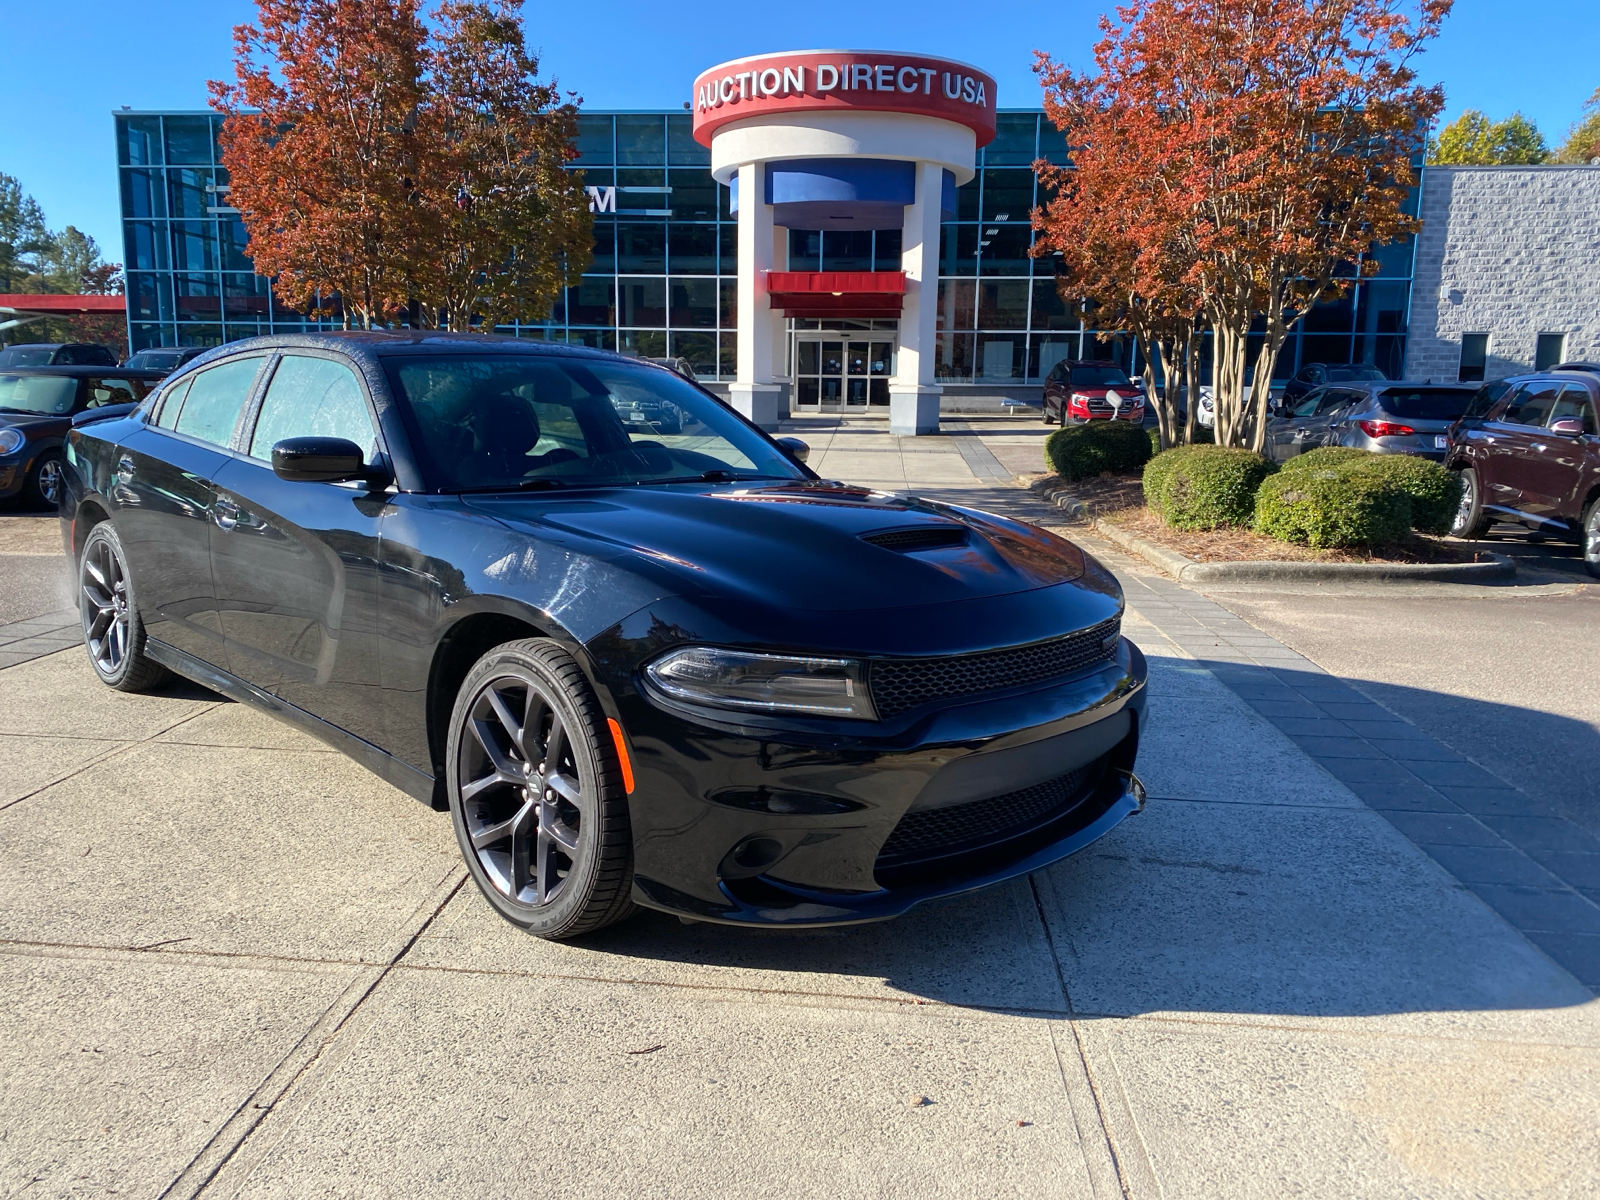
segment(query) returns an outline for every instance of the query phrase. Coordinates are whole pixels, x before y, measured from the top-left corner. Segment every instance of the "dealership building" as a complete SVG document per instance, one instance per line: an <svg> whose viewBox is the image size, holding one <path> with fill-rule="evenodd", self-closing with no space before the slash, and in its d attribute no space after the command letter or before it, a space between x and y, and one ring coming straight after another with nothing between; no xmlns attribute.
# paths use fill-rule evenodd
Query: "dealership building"
<svg viewBox="0 0 1600 1200"><path fill-rule="evenodd" d="M1051 257L1032 258L1029 211L1046 200L1030 164L1069 162L1064 139L1039 109L1001 108L993 79L972 66L920 55L828 51L757 56L712 68L694 80L690 105L656 111L581 112L574 169L582 170L595 214L594 263L545 320L505 327L502 333L688 360L701 380L765 425L787 410L890 415L897 432L935 427L938 412L985 410L1039 398L1042 377L1062 358L1099 357L1140 366L1133 339L1095 326L1083 306L1059 294ZM244 226L230 205L216 141L222 118L210 112L119 111L115 115L131 346L208 344L261 334L331 327L284 307L252 268ZM1394 378L1405 372L1415 252L1410 240L1377 250L1377 274L1309 314L1286 344L1278 370L1285 378L1307 363L1373 362Z"/></svg>

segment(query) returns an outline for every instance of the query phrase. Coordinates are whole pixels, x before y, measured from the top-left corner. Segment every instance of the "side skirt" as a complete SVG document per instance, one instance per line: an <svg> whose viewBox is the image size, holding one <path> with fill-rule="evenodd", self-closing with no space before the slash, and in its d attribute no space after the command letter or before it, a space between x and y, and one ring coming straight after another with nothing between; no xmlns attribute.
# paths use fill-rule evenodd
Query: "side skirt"
<svg viewBox="0 0 1600 1200"><path fill-rule="evenodd" d="M433 778L366 741L177 648L153 638L146 638L146 649L150 657L182 676L244 704L260 710L317 738L355 761L379 777L433 808L435 783Z"/></svg>

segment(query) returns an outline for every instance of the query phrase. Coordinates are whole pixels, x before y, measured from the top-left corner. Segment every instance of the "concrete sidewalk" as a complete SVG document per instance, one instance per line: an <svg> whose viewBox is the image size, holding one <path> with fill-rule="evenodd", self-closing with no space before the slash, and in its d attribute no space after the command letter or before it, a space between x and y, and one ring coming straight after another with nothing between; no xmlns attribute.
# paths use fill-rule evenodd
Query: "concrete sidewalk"
<svg viewBox="0 0 1600 1200"><path fill-rule="evenodd" d="M1151 660L1150 725L1138 766L1153 795L1147 810L1077 858L1017 883L868 928L785 935L689 925L649 913L575 946L527 939L494 916L465 881L448 822L305 737L196 688L129 697L99 687L78 649L46 654L0 673L0 1178L5 1194L186 1196L421 1195L907 1196L1230 1197L1580 1196L1600 1189L1600 1014L1589 990L1226 683L1221 645L1203 646L1187 596L1161 596L1131 563L1107 556L1130 589L1129 633ZM1048 518L957 435L893 440L882 427L802 423L818 472ZM1292 666L1298 656L1239 622L1234 657Z"/></svg>

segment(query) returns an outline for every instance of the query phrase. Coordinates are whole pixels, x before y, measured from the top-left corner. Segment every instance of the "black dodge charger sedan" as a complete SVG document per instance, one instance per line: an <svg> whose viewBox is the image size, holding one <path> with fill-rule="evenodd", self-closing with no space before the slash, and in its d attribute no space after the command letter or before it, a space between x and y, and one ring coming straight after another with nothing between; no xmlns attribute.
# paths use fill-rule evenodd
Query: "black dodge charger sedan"
<svg viewBox="0 0 1600 1200"><path fill-rule="evenodd" d="M803 446L769 439L692 382L656 365L580 348L464 335L375 333L270 337L235 343L182 369L132 412L78 419L66 446L62 532L77 565L86 649L101 680L124 691L154 686L173 671L305 728L418 798L449 812L471 876L503 917L545 938L579 936L647 905L693 919L737 924L830 925L893 917L918 903L1023 875L1081 849L1143 805L1132 771L1144 708L1145 660L1120 633L1123 600L1114 578L1074 545L1050 533L981 512L821 480L803 464Z"/></svg>

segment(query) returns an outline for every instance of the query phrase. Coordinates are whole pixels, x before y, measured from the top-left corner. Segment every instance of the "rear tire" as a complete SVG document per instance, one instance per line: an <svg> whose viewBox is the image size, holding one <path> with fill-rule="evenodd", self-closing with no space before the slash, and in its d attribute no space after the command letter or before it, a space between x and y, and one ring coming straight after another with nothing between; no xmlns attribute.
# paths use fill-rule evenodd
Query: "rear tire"
<svg viewBox="0 0 1600 1200"><path fill-rule="evenodd" d="M627 796L607 721L589 681L573 658L548 639L529 639L499 646L481 657L462 683L450 720L445 766L451 818L466 865L483 895L503 918L537 936L554 940L582 936L632 915L633 855Z"/></svg>
<svg viewBox="0 0 1600 1200"><path fill-rule="evenodd" d="M1048 400L1045 400L1042 410L1042 422L1048 426L1056 423L1052 415L1051 408Z"/></svg>
<svg viewBox="0 0 1600 1200"><path fill-rule="evenodd" d="M1589 505L1583 520L1580 541L1586 570L1593 576L1600 577L1600 498L1596 498Z"/></svg>
<svg viewBox="0 0 1600 1200"><path fill-rule="evenodd" d="M24 487L25 502L31 509L58 510L63 483L63 473L62 456L60 450L49 450L40 455L29 472Z"/></svg>
<svg viewBox="0 0 1600 1200"><path fill-rule="evenodd" d="M1468 540L1481 538L1489 527L1490 519L1483 511L1479 480L1476 471L1471 468L1465 468L1457 474L1462 486L1461 500L1449 531L1452 536Z"/></svg>
<svg viewBox="0 0 1600 1200"><path fill-rule="evenodd" d="M91 529L78 563L78 605L90 664L104 684L122 692L142 692L165 683L172 675L166 667L147 656L145 635L125 552L116 533L107 520Z"/></svg>

